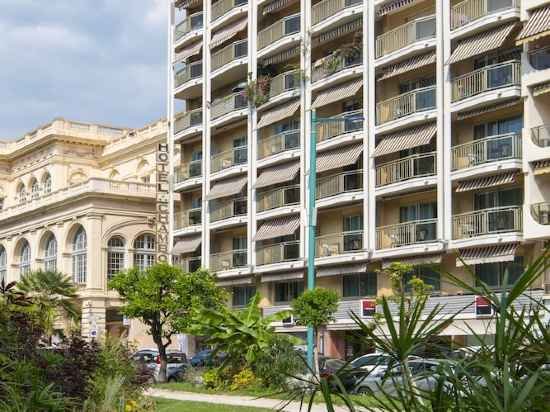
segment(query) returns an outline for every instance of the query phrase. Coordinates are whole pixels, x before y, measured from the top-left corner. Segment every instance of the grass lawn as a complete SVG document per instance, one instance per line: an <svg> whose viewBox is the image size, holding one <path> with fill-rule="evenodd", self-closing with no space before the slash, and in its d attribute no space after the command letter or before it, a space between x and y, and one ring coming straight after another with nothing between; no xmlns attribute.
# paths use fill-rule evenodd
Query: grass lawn
<svg viewBox="0 0 550 412"><path fill-rule="evenodd" d="M159 398L155 398L155 400L158 412L274 412L270 410L261 408L245 407L226 405L221 405L201 402L183 401L171 400Z"/></svg>

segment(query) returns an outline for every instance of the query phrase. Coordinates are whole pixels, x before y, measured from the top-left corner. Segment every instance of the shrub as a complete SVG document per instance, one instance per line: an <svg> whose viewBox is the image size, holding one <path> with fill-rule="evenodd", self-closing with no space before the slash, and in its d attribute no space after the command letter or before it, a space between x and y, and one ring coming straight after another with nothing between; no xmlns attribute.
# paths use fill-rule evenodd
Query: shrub
<svg viewBox="0 0 550 412"><path fill-rule="evenodd" d="M206 371L205 371L202 377L204 385L207 388L216 389L221 387L224 383L222 377L220 368L212 368Z"/></svg>
<svg viewBox="0 0 550 412"><path fill-rule="evenodd" d="M239 373L235 374L232 378L232 382L229 388L231 391L235 391L244 388L252 386L253 384L257 382L256 377L250 368L243 368Z"/></svg>
<svg viewBox="0 0 550 412"><path fill-rule="evenodd" d="M285 386L286 379L290 376L294 376L303 368L304 364L302 360L293 347L293 344L282 336L277 336L268 350L263 351L259 353L256 361L252 367L257 377L265 387L276 387L279 389Z"/></svg>

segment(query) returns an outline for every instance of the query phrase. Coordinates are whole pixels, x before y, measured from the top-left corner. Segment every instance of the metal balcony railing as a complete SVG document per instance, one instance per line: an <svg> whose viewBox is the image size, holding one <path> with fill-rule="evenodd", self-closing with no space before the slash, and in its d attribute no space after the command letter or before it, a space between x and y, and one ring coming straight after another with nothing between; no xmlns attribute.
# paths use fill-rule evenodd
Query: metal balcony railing
<svg viewBox="0 0 550 412"><path fill-rule="evenodd" d="M318 236L316 239L316 257L322 257L342 255L342 254L355 252L363 250L363 231L359 230L360 231L351 231Z"/></svg>
<svg viewBox="0 0 550 412"><path fill-rule="evenodd" d="M343 172L323 177L317 179L316 194L317 199L321 199L332 196L348 192L360 191L363 187L363 169Z"/></svg>
<svg viewBox="0 0 550 412"><path fill-rule="evenodd" d="M189 64L180 70L175 73L175 86L178 87L190 80L200 78L202 77L202 61L198 61Z"/></svg>
<svg viewBox="0 0 550 412"><path fill-rule="evenodd" d="M510 159L521 159L522 153L521 134L511 133L510 134L493 136L480 139L452 147L452 170L458 170L473 167L481 164Z"/></svg>
<svg viewBox="0 0 550 412"><path fill-rule="evenodd" d="M430 153L416 154L392 161L376 166L376 186L378 187L400 182L419 177L432 176L436 174L436 152L432 152Z"/></svg>
<svg viewBox="0 0 550 412"><path fill-rule="evenodd" d="M457 4L451 8L451 30L455 30L482 17L495 13L511 9L519 9L520 5L520 0L466 0Z"/></svg>
<svg viewBox="0 0 550 412"><path fill-rule="evenodd" d="M508 61L510 62L500 63L488 66L482 68L455 78L452 82L452 102L456 102L484 92L510 86L519 86L521 81L521 63L518 61Z"/></svg>
<svg viewBox="0 0 550 412"><path fill-rule="evenodd" d="M325 119L317 124L317 130L318 134L317 139L320 142L327 140L349 133L351 133L363 130L363 110L357 110L355 111L345 112Z"/></svg>
<svg viewBox="0 0 550 412"><path fill-rule="evenodd" d="M278 243L276 244L258 247L256 251L256 265L264 265L296 260L300 257L300 241L290 241L288 242Z"/></svg>
<svg viewBox="0 0 550 412"><path fill-rule="evenodd" d="M260 212L286 206L295 205L300 203L300 185L292 185L260 192L257 193L257 211Z"/></svg>
<svg viewBox="0 0 550 412"><path fill-rule="evenodd" d="M430 15L432 16L423 17L407 23L382 34L376 38L375 53L376 51L376 58L379 58L405 47L418 41L435 38L436 32L436 19L435 15Z"/></svg>
<svg viewBox="0 0 550 412"><path fill-rule="evenodd" d="M211 13L211 20L212 22L221 17L233 9L247 4L249 2L246 0L220 0L212 4Z"/></svg>
<svg viewBox="0 0 550 412"><path fill-rule="evenodd" d="M222 199L211 204L210 217L210 221L214 222L238 216L246 215L247 211L247 198L239 198L237 199L228 199L226 200Z"/></svg>
<svg viewBox="0 0 550 412"><path fill-rule="evenodd" d="M536 203L531 205L531 214L533 218L537 222L542 225L550 225L550 202L542 202L540 203Z"/></svg>
<svg viewBox="0 0 550 412"><path fill-rule="evenodd" d="M213 120L234 111L240 110L248 107L247 99L245 95L241 93L234 93L234 94L227 96L217 100L212 103L211 111L211 115Z"/></svg>
<svg viewBox="0 0 550 412"><path fill-rule="evenodd" d="M175 40L178 41L184 36L192 31L198 30L203 28L203 12L197 12L187 17L183 21L176 25L175 30Z"/></svg>
<svg viewBox="0 0 550 412"><path fill-rule="evenodd" d="M174 128L176 134L189 128L198 126L202 125L202 108L198 108L187 112L181 113L176 116Z"/></svg>
<svg viewBox="0 0 550 412"><path fill-rule="evenodd" d="M510 232L522 232L522 206L512 206L510 207L499 207L474 211L453 216L453 239L463 239L475 237L483 235Z"/></svg>
<svg viewBox="0 0 550 412"><path fill-rule="evenodd" d="M291 70L278 75L272 78L270 82L269 97L272 98L289 91L298 89L300 88L301 74L301 70Z"/></svg>
<svg viewBox="0 0 550 412"><path fill-rule="evenodd" d="M362 0L322 0L322 1L312 6L312 25L316 24L334 15L340 11L353 6L364 3Z"/></svg>
<svg viewBox="0 0 550 412"><path fill-rule="evenodd" d="M242 58L247 56L248 50L248 44L247 40L242 40L233 43L212 54L211 58L212 72L230 63L236 59Z"/></svg>
<svg viewBox="0 0 550 412"><path fill-rule="evenodd" d="M183 272L188 272L190 273L199 270L202 264L202 260L200 256L195 256L197 257L191 257L180 259L179 267L180 267Z"/></svg>
<svg viewBox="0 0 550 412"><path fill-rule="evenodd" d="M240 146L227 151L222 152L211 156L211 169L212 173L229 168L236 165L243 164L247 163L247 146Z"/></svg>
<svg viewBox="0 0 550 412"><path fill-rule="evenodd" d="M376 124L379 125L419 112L435 109L436 105L436 101L435 97L436 93L436 86L428 86L428 87L416 89L412 91L402 94L376 104Z"/></svg>
<svg viewBox="0 0 550 412"><path fill-rule="evenodd" d="M231 251L213 254L210 255L210 267L213 272L228 270L236 268L245 267L247 264L247 250L243 249L244 250L233 250Z"/></svg>
<svg viewBox="0 0 550 412"><path fill-rule="evenodd" d="M188 179L202 176L202 160L195 160L184 164L183 164L178 168L175 169L175 182L180 183Z"/></svg>
<svg viewBox="0 0 550 412"><path fill-rule="evenodd" d="M332 63L329 68L325 63L327 58L324 58L318 61L313 64L312 75L312 82L316 82L326 78L345 69L352 67L358 66L362 64L363 58L361 53L350 57L340 56ZM334 57L329 56L328 59L332 59Z"/></svg>
<svg viewBox="0 0 550 412"><path fill-rule="evenodd" d="M272 155L296 148L300 146L300 130L291 130L285 132L259 139L258 146L258 159L262 159Z"/></svg>
<svg viewBox="0 0 550 412"><path fill-rule="evenodd" d="M531 138L534 144L535 144L539 147L543 148L550 147L550 125L541 125L531 129Z"/></svg>
<svg viewBox="0 0 550 412"><path fill-rule="evenodd" d="M529 50L528 55L529 60L530 64L534 69L539 70L544 70L550 68L550 46L546 46L548 47L543 47L532 50Z"/></svg>
<svg viewBox="0 0 550 412"><path fill-rule="evenodd" d="M258 34L258 51L281 39L284 37L300 32L300 13L285 17L272 25L262 30Z"/></svg>
<svg viewBox="0 0 550 412"><path fill-rule="evenodd" d="M386 249L428 242L436 240L437 234L437 219L427 219L423 220L412 221L391 225L379 227L376 230L376 249Z"/></svg>
<svg viewBox="0 0 550 412"><path fill-rule="evenodd" d="M182 229L193 226L200 225L202 222L202 208L196 208L190 209L186 211L176 212L174 215L174 228L177 230Z"/></svg>

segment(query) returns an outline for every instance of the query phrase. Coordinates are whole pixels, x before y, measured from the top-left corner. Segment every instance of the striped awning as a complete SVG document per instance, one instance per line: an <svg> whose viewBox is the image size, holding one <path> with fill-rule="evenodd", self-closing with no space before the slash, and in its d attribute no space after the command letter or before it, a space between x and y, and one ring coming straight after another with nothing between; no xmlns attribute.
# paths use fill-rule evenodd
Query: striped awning
<svg viewBox="0 0 550 412"><path fill-rule="evenodd" d="M382 139L376 147L374 152L373 157L379 157L385 155L420 146L429 144L436 134L437 130L437 126L436 123L430 123L401 131L394 134L388 135Z"/></svg>
<svg viewBox="0 0 550 412"><path fill-rule="evenodd" d="M344 24L317 36L312 38L311 43L314 47L318 46L336 39L346 34L362 29L363 18L359 18L352 21Z"/></svg>
<svg viewBox="0 0 550 412"><path fill-rule="evenodd" d="M319 93L315 99L311 106L313 110L314 109L348 98L354 96L361 88L363 83L362 79L357 79L357 80L345 83L328 89Z"/></svg>
<svg viewBox="0 0 550 412"><path fill-rule="evenodd" d="M177 241L172 250L172 254L177 255L192 253L196 251L200 247L202 240L201 234L197 236L187 237Z"/></svg>
<svg viewBox="0 0 550 412"><path fill-rule="evenodd" d="M544 82L546 83L539 84L532 87L533 98L540 95L545 94L550 92L550 82Z"/></svg>
<svg viewBox="0 0 550 412"><path fill-rule="evenodd" d="M263 222L257 232L255 237L255 241L261 241L281 237L293 235L300 226L300 215L292 215L290 216L285 216Z"/></svg>
<svg viewBox="0 0 550 412"><path fill-rule="evenodd" d="M206 197L207 200L212 200L229 196L236 195L242 192L247 183L247 176L242 176L238 177L232 178L221 181L215 183Z"/></svg>
<svg viewBox="0 0 550 412"><path fill-rule="evenodd" d="M262 275L261 280L262 283L281 281L290 280L303 279L304 275L304 271L294 271L290 272L283 272L275 273L267 275Z"/></svg>
<svg viewBox="0 0 550 412"><path fill-rule="evenodd" d="M248 19L246 17L241 19L234 22L220 30L212 34L212 37L210 43L210 48L214 48L233 37L239 32L246 28Z"/></svg>
<svg viewBox="0 0 550 412"><path fill-rule="evenodd" d="M533 170L533 174L536 175L542 175L550 173L550 160L538 160L540 161L536 161L532 162Z"/></svg>
<svg viewBox="0 0 550 412"><path fill-rule="evenodd" d="M266 187L294 180L298 174L300 169L300 164L297 160L296 162L289 162L274 166L266 169L261 173L256 182L255 186L257 189Z"/></svg>
<svg viewBox="0 0 550 412"><path fill-rule="evenodd" d="M442 259L442 254L435 254L437 255L417 256L400 258L398 261L401 263L410 265L414 266L431 265L437 265L441 263ZM393 259L391 260L383 260L382 264L382 268L385 269L389 267L393 263L398 260Z"/></svg>
<svg viewBox="0 0 550 412"><path fill-rule="evenodd" d="M296 100L289 103L284 103L283 105L275 107L275 108L265 112L264 113L258 122L257 127L262 128L275 123L279 121L283 120L294 115L294 114L298 109L300 105L300 100Z"/></svg>
<svg viewBox="0 0 550 412"><path fill-rule="evenodd" d="M498 48L502 47L516 26L516 23L512 23L506 25L500 26L496 28L476 34L459 41L458 42L454 50L447 63L450 64L458 62Z"/></svg>
<svg viewBox="0 0 550 412"><path fill-rule="evenodd" d="M458 121L474 117L493 112L511 107L518 105L522 100L518 98L507 102L491 105L484 106L474 109L467 111L461 112L457 114L457 119Z"/></svg>
<svg viewBox="0 0 550 412"><path fill-rule="evenodd" d="M420 1L418 0L394 0L380 7L376 12L376 17L381 17L388 14L396 12L405 7L409 7Z"/></svg>
<svg viewBox="0 0 550 412"><path fill-rule="evenodd" d="M316 277L323 277L347 274L365 273L367 270L367 264L342 264L337 266L323 267L319 267L316 272Z"/></svg>
<svg viewBox="0 0 550 412"><path fill-rule="evenodd" d="M456 258L456 266L459 267L464 266L464 264L470 265L499 262L513 261L518 247L518 243L509 243L486 247L462 249L459 250L459 254L463 260Z"/></svg>
<svg viewBox="0 0 550 412"><path fill-rule="evenodd" d="M495 187L508 184L512 184L516 182L518 176L516 172L508 172L506 173L472 179L459 182L455 190L457 193L489 188Z"/></svg>
<svg viewBox="0 0 550 412"><path fill-rule="evenodd" d="M300 55L300 48L301 47L298 46L285 50L281 52L265 58L261 60L263 65L269 65L282 63L287 61L296 56Z"/></svg>
<svg viewBox="0 0 550 412"><path fill-rule="evenodd" d="M246 277L244 278L231 279L223 280L216 280L216 285L220 287L234 286L245 285L249 285L253 283L253 277Z"/></svg>
<svg viewBox="0 0 550 412"><path fill-rule="evenodd" d="M264 6L262 10L262 15L266 15L270 13L276 12L284 9L294 3L298 1L296 0L273 0Z"/></svg>
<svg viewBox="0 0 550 412"><path fill-rule="evenodd" d="M188 46L175 55L174 62L175 63L179 63L184 61L191 56L195 55L199 53L203 45L202 40Z"/></svg>
<svg viewBox="0 0 550 412"><path fill-rule="evenodd" d="M361 143L359 144L355 144L339 147L333 150L323 152L318 155L316 164L318 173L355 164L358 160L363 151L363 147Z"/></svg>
<svg viewBox="0 0 550 412"><path fill-rule="evenodd" d="M435 64L436 60L436 52L431 52L431 53L415 56L409 59L399 63L391 65L383 69L383 74L378 79L378 81L388 79L419 68L431 64Z"/></svg>
<svg viewBox="0 0 550 412"><path fill-rule="evenodd" d="M535 9L519 34L516 39L516 44L520 45L526 42L533 41L546 36L550 36L550 4L537 9Z"/></svg>
<svg viewBox="0 0 550 412"><path fill-rule="evenodd" d="M194 6L202 3L202 0L179 0L175 2L174 6L179 9L192 7Z"/></svg>

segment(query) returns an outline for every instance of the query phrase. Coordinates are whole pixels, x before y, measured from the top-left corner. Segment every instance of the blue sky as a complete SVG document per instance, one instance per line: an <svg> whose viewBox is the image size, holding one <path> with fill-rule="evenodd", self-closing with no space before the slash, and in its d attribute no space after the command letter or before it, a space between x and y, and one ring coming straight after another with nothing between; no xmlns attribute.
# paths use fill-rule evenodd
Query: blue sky
<svg viewBox="0 0 550 412"><path fill-rule="evenodd" d="M165 116L166 108L166 26L167 0L0 0L0 95L0 138L16 138L56 117L134 128Z"/></svg>

